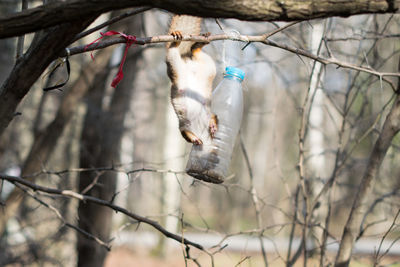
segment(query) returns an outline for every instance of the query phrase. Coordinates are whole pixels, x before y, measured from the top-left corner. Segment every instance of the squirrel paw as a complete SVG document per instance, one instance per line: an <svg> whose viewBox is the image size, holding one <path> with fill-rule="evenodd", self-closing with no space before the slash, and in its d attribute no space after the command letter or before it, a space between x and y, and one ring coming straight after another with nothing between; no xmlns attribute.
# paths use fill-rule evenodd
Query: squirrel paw
<svg viewBox="0 0 400 267"><path fill-rule="evenodd" d="M196 137L190 141L195 145L202 145L203 143L201 139L197 137Z"/></svg>
<svg viewBox="0 0 400 267"><path fill-rule="evenodd" d="M201 139L199 138L193 133L189 131L185 130L181 131L181 133L184 138L187 142L193 143L195 145L202 145L203 143Z"/></svg>
<svg viewBox="0 0 400 267"><path fill-rule="evenodd" d="M218 127L218 119L217 115L213 114L212 114L209 124L209 130L211 138L214 138L215 136L216 131L217 133Z"/></svg>
<svg viewBox="0 0 400 267"><path fill-rule="evenodd" d="M175 31L171 32L171 34L174 38L176 40L182 40L183 36L181 31Z"/></svg>

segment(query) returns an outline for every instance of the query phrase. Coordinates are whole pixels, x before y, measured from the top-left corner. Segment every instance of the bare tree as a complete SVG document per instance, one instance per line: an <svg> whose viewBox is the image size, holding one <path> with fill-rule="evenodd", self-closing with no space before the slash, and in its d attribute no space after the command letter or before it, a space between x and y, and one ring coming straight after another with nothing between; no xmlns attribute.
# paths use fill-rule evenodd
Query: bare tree
<svg viewBox="0 0 400 267"><path fill-rule="evenodd" d="M399 21L398 14L366 16L308 21L312 19L370 13L397 13L399 1L302 1L231 1L229 5L220 1L155 1L101 0L89 1L75 0L71 1L54 1L0 18L0 38L14 37L35 31L35 36L26 52L21 55L0 89L0 135L7 137L17 130L10 122L17 119L19 110L30 112L21 102L53 60L98 51L93 62L81 62L82 70L71 74L72 83L66 89L55 114L46 127L32 129L32 144L19 164L22 170L21 175L8 175L2 168L0 178L17 186L0 207L0 232L5 231L8 220L13 218L25 196L50 213L65 226L77 232L79 266L99 266L104 263L105 251L111 248L111 230L117 231L111 220L114 211L123 214L127 227L142 230L142 224L180 245L184 260L203 265L198 252L214 265L216 257L225 251L232 238L254 235L263 266L269 266L278 258L289 267L301 260L304 266L313 264L347 266L355 259L354 248L369 232L381 237L379 251L383 251L383 242L396 227L398 218L399 183L394 180L400 171L396 164L400 154L396 136L400 129L400 89L397 46ZM226 48L217 41L236 42L244 55L236 64L246 69L248 79L243 85L250 87L239 150L235 150L231 176L222 185L216 186L193 180L184 174L183 164L173 165L172 161L183 162L188 147L177 145L169 128L174 128L174 119L165 121L167 98L154 90L151 97L140 103L153 111L135 115L132 162L120 163L121 140L124 135L124 125L132 100L148 92L135 90L134 81L141 70L140 78L165 91L169 86L164 82L165 68L161 53L154 53L150 59L141 56L142 47L148 48L161 47L175 38L164 33L142 31L142 15L126 21L126 33L102 39L89 45L91 39L82 40L86 34L153 7L179 13L218 18L234 18L271 23L250 23L219 19L206 21L213 34L206 36L183 36L183 41L211 42L207 47L218 63ZM87 110L80 146L80 165L63 170L48 164L67 124L84 97L86 98ZM127 45L129 40L134 44L128 54L124 69L125 77L116 89L110 90L110 48L118 44ZM48 198L57 198L79 201L79 224L73 221ZM147 5L141 9L127 11L88 31L83 31L93 20L105 12ZM69 184L51 183L64 174L80 173L79 190ZM218 235L219 240L208 246L190 236L190 232ZM126 205L113 200L124 190L132 195L126 198L135 203ZM125 175L128 185L115 192L117 173ZM287 239L287 255L283 255L277 244L278 236ZM146 128L154 123L160 131L150 138ZM335 259L330 252L332 242L340 245ZM163 209L158 209L163 199L174 199ZM385 253L376 253L373 261L376 266ZM150 19L166 21L166 17L151 14ZM13 145L3 141L2 150L11 150ZM149 195L155 205L146 204L144 193ZM149 71L148 60L160 63ZM247 253L236 265L250 259ZM273 249L269 247L268 238L275 241ZM39 118L43 114L40 107L32 105L33 109L39 109ZM295 22L282 24L275 20ZM377 206L384 207L385 212L378 210ZM350 214L345 219L339 213ZM132 194L140 190L140 196Z"/></svg>
<svg viewBox="0 0 400 267"><path fill-rule="evenodd" d="M367 167L359 185L352 207L349 217L344 229L339 251L336 260L335 266L348 266L351 258L352 250L354 243L360 232L360 226L367 209L366 203L367 203L369 193L371 192L372 186L372 181L376 178L378 171L387 152L392 143L393 138L400 130L400 122L399 118L400 114L400 97L397 95L400 90L400 80L399 80L393 104L385 120L381 131L375 143L372 151L369 157ZM400 70L400 60L399 62L399 72Z"/></svg>

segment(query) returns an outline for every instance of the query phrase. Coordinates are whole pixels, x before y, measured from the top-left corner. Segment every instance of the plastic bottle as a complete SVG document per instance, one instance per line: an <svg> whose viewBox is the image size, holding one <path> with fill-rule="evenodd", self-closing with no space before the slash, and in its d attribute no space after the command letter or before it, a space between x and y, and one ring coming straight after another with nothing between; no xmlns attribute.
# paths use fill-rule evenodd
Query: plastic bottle
<svg viewBox="0 0 400 267"><path fill-rule="evenodd" d="M225 71L224 78L219 84L213 92L211 103L211 111L218 116L218 129L213 139L210 138L203 140L203 145L193 146L189 158L186 170L188 174L198 179L214 183L222 183L228 173L235 141L239 131L243 113L243 95L241 82L246 74L241 69L233 67L226 67Z"/></svg>

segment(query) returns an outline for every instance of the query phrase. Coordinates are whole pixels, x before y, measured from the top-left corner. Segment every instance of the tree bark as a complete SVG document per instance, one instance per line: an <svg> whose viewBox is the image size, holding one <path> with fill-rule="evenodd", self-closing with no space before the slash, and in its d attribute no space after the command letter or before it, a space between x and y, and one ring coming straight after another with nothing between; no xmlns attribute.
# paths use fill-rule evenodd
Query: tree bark
<svg viewBox="0 0 400 267"><path fill-rule="evenodd" d="M164 146L164 154L165 164L164 168L167 169L179 170L184 169L184 159L181 155L185 155L185 142L181 137L177 125L178 125L176 115L171 105L166 111L166 132ZM164 221L165 228L169 231L174 233L178 232L180 211L181 195L179 182L176 175L172 173L164 173L162 181L162 214L167 214L167 215ZM172 253L173 243L170 239L160 238L160 243L162 255L165 256Z"/></svg>
<svg viewBox="0 0 400 267"><path fill-rule="evenodd" d="M304 20L334 16L348 16L357 14L374 13L392 13L397 12L400 4L400 0L359 0L355 1L329 0L305 0L301 1L293 0L278 1L268 0L237 0L233 1L223 0L219 1L207 0L200 1L194 0L154 0L150 1L140 0L93 0L89 1L81 0L72 0L68 1L50 3L12 15L0 19L0 38L15 36L34 31L62 23L69 22L86 17L103 13L113 10L131 7L145 6L149 6L166 10L174 13L195 15L203 17L226 18L235 18L243 20L262 21L274 21L279 20L283 21Z"/></svg>
<svg viewBox="0 0 400 267"><path fill-rule="evenodd" d="M83 131L81 146L81 167L109 166L120 161L120 153L121 141L124 131L124 120L130 106L131 96L134 89L132 86L137 73L140 68L139 64L142 54L133 47L129 50L127 60L124 67L124 72L128 73L115 90L108 111L103 107L102 103L106 93L105 88L109 86L107 78L109 72L102 73L94 80L96 81L92 86L92 91L89 97L87 114ZM111 231L113 211L109 208L91 203L80 202L78 211L79 217L79 227L105 241L109 239ZM80 179L79 188L81 192L90 188L88 194L111 202L115 193L117 181L117 172L106 172L104 173L80 173ZM85 236L78 235L78 266L92 267L102 266L106 255L104 248L97 243L87 239ZM140 33L143 26L143 15L138 15L130 20L128 26L126 27L128 32Z"/></svg>
<svg viewBox="0 0 400 267"><path fill-rule="evenodd" d="M81 19L73 23L67 23L50 28L46 32L35 38L27 52L17 61L10 75L0 89L0 136L13 118L18 104L27 93L31 87L53 60L57 58L61 51L71 43L75 36L89 25L93 21L95 17L91 16L85 20Z"/></svg>
<svg viewBox="0 0 400 267"><path fill-rule="evenodd" d="M347 222L344 229L338 253L336 258L335 265L337 267L348 267L350 262L352 251L355 241L359 234L360 230L360 226L364 215L367 209L368 196L371 191L371 182L376 179L377 173L394 137L400 130L400 80L399 78L395 101L388 115L387 116L380 134L374 146L368 161L367 168L364 174L359 187ZM400 59L399 61L399 72L400 70Z"/></svg>
<svg viewBox="0 0 400 267"><path fill-rule="evenodd" d="M89 86L88 83L91 83L95 77L95 75L100 69L104 68L109 58L110 51L106 50L101 50L96 57L96 65L92 62L88 63L83 69L79 79L75 83L70 90L68 90L62 101L61 105L54 120L42 132L35 140L28 156L24 163L21 176L28 180L33 181L35 177L28 177L33 174L40 171L44 163L46 163L64 129L80 101L85 95ZM0 209L0 237L3 232L6 223L11 216L14 216L21 203L23 197L23 193L19 189L15 189L7 199L5 207Z"/></svg>
<svg viewBox="0 0 400 267"><path fill-rule="evenodd" d="M14 63L15 59L15 46L14 39L10 38L10 39L1 40L0 43L0 63L1 61L0 68L0 84L4 82L4 81L8 76ZM6 5L4 6L0 5L0 13L3 17L4 14L11 13L15 12L15 11L17 7L17 3L16 2L9 5L10 6Z"/></svg>
<svg viewBox="0 0 400 267"><path fill-rule="evenodd" d="M102 127L106 126L101 121L110 119L103 118L106 114L101 111L103 95L105 94L105 87L109 71L105 68L102 72L98 73L91 86L91 91L87 98L87 111L84 124L82 131L80 159L80 167L86 168L87 167L104 166L110 162L104 162L110 156L105 154L110 152L103 142L107 138L105 134L107 130ZM79 220L79 228L84 230L104 241L108 238L109 233L111 229L110 218L113 212L105 207L95 205L92 203L85 203L79 202L78 214ZM81 173L79 177L79 192L110 201L115 190L115 177L111 174L98 172L100 173ZM78 234L77 250L78 254L78 266L102 266L105 257L105 253L104 249L90 240ZM90 191L86 192L90 186ZM97 182L93 179L98 179Z"/></svg>
<svg viewBox="0 0 400 267"><path fill-rule="evenodd" d="M12 68L15 62L15 47L16 47L14 38L0 40L0 85L4 82L9 75ZM11 131L6 135L4 135L0 142L0 158L3 158L0 164L0 169L7 169L11 165L10 160L11 157L7 157L6 161L3 156L7 154L7 148L13 141L12 136L16 136L14 135L18 133L12 132ZM7 5L0 5L0 14L2 15L15 12L18 5L17 1Z"/></svg>

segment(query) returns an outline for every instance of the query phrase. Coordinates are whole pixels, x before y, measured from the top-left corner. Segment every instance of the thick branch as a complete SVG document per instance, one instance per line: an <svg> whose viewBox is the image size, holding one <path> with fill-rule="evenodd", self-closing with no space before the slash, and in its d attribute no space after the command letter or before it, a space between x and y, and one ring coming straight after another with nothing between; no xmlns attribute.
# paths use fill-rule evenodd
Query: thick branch
<svg viewBox="0 0 400 267"><path fill-rule="evenodd" d="M96 15L113 10L130 7L147 6L158 8L181 14L181 13L194 15L203 17L234 18L243 20L260 21L274 21L279 20L283 21L304 20L335 16L348 16L357 14L374 13L396 13L400 5L399 0L359 0L355 1L327 0L302 0L304 1L290 0L281 1L265 0L222 0L218 1L208 0L199 1L197 0L154 0L150 1L140 0L93 0L89 1L83 0L70 0L61 2L51 2L45 5L14 14L0 19L0 38L15 36L52 26L62 23L76 21L89 16Z"/></svg>
<svg viewBox="0 0 400 267"><path fill-rule="evenodd" d="M59 25L49 29L34 41L28 51L16 63L9 77L0 88L0 136L14 116L16 108L19 103L29 90L34 83L40 76L47 67L61 52L65 47L69 45L75 36L91 23L94 19L94 16L85 21L79 20L74 23L70 23Z"/></svg>

